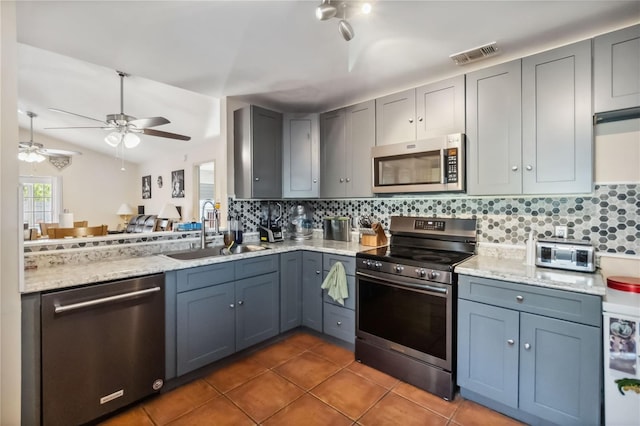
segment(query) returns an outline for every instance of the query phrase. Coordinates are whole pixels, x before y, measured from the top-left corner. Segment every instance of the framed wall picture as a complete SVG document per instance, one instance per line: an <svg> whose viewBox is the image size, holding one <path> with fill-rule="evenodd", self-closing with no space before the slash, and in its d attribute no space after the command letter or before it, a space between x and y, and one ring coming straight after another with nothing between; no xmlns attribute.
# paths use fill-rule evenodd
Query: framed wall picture
<svg viewBox="0 0 640 426"><path fill-rule="evenodd" d="M185 169L181 170L171 171L172 198L184 198L184 193L185 189L184 184L185 184L184 179L184 170Z"/></svg>
<svg viewBox="0 0 640 426"><path fill-rule="evenodd" d="M143 176L142 179L142 198L145 199L150 199L151 197L151 175L147 175L149 176Z"/></svg>

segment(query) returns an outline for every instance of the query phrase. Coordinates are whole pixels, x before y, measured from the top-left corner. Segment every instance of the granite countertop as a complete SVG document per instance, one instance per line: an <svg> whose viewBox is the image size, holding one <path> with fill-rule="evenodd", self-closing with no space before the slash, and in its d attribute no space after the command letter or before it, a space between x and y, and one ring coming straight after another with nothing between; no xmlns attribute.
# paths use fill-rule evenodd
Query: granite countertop
<svg viewBox="0 0 640 426"><path fill-rule="evenodd" d="M21 293L29 293L59 289L81 285L145 275L206 265L252 257L268 255L298 250L308 250L334 254L352 256L359 251L370 249L371 247L361 245L357 242L347 242L318 239L312 239L301 241L286 240L276 243L260 243L270 249L231 255L210 257L191 260L177 260L162 254L76 264L69 264L24 271L24 286Z"/></svg>
<svg viewBox="0 0 640 426"><path fill-rule="evenodd" d="M606 285L598 269L595 273L588 273L538 267L526 265L522 259L480 255L476 255L454 267L455 271L459 274L495 279L555 289L564 290L602 296L606 294Z"/></svg>

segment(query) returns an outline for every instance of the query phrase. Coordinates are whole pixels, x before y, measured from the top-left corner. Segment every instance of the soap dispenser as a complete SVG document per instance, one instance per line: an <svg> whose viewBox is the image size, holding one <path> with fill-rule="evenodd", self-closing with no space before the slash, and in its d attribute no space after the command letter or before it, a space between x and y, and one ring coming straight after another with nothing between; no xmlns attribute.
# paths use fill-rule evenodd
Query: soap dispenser
<svg viewBox="0 0 640 426"><path fill-rule="evenodd" d="M235 228L234 227L235 237L235 241L237 244L241 244L243 240L243 225L241 219L240 214L236 212L236 216L234 221L233 221Z"/></svg>
<svg viewBox="0 0 640 426"><path fill-rule="evenodd" d="M536 251L536 240L534 236L534 231L530 230L528 238L526 242L526 265L533 266L535 265Z"/></svg>

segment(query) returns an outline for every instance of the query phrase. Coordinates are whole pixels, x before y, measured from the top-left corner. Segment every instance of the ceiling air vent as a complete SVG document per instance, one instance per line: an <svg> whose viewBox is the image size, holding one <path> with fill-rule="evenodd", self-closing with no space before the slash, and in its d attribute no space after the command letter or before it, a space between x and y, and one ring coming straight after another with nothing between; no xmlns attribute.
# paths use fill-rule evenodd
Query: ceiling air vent
<svg viewBox="0 0 640 426"><path fill-rule="evenodd" d="M450 55L450 58L458 65L462 65L492 56L500 52L495 42L491 42L491 43L461 52Z"/></svg>

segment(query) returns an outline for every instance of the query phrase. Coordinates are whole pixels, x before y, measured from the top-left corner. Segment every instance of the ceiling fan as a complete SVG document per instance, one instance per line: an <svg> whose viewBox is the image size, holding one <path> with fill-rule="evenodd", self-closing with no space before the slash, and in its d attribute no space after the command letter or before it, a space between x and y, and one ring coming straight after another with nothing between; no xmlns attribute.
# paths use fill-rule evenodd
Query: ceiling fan
<svg viewBox="0 0 640 426"><path fill-rule="evenodd" d="M150 128L169 123L171 122L163 117L137 118L124 113L123 101L124 93L123 87L124 78L130 75L120 71L116 71L120 78L120 113L114 114L108 114L105 121L63 110L54 108L48 108L52 111L80 117L101 123L101 126L89 127L58 127L49 129L69 129L92 128L99 128L112 131L105 138L105 142L114 147L117 147L122 142L125 147L132 148L138 145L140 141L138 134L143 134L153 136L187 141L192 139L188 136L152 129Z"/></svg>
<svg viewBox="0 0 640 426"><path fill-rule="evenodd" d="M25 111L26 115L30 117L30 140L27 142L18 142L19 153L18 156L19 160L27 162L41 162L45 160L45 157L68 157L74 155L80 155L83 153L76 151L72 151L44 148L43 144L39 143L33 141L33 118L38 115L30 111Z"/></svg>

